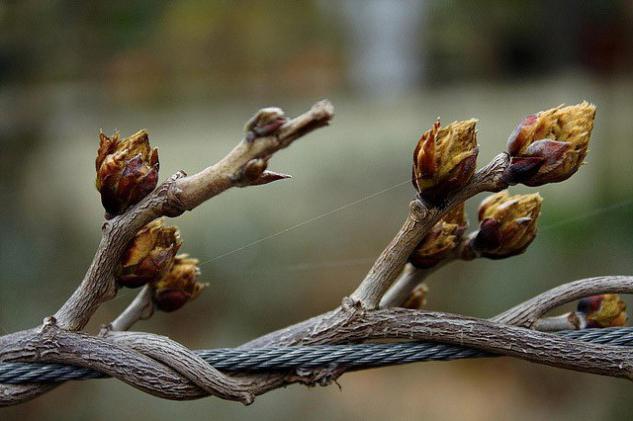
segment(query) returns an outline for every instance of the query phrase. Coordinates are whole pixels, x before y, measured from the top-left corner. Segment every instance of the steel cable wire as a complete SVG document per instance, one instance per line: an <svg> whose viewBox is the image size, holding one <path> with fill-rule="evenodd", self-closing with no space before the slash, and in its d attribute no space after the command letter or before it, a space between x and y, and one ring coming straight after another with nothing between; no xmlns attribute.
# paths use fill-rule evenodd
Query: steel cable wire
<svg viewBox="0 0 633 421"><path fill-rule="evenodd" d="M229 372L249 372L297 369L315 369L325 367L344 367L351 370L390 365L404 364L425 361L442 361L469 358L496 356L479 350L461 346L440 343L418 342L377 343L276 347L266 347L253 349L223 348L193 351L215 368ZM108 377L104 374L92 369L60 364L4 362L0 364L0 383L8 384L64 382L70 380L83 380ZM633 346L633 327L561 331L556 333L566 338L598 344L605 344L619 346Z"/></svg>

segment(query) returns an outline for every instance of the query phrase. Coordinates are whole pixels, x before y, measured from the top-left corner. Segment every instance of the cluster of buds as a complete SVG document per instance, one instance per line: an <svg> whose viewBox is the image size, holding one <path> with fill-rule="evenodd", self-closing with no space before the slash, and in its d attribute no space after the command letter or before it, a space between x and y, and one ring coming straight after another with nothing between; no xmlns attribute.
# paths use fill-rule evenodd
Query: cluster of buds
<svg viewBox="0 0 633 421"><path fill-rule="evenodd" d="M430 231L417 246L409 258L409 261L415 266L419 268L429 268L436 265L450 256L459 245L467 226L463 202L447 213Z"/></svg>
<svg viewBox="0 0 633 421"><path fill-rule="evenodd" d="M624 326L627 320L626 303L616 294L602 294L588 297L580 300L577 306L577 311L583 315L586 322L586 328L592 328L619 327Z"/></svg>
<svg viewBox="0 0 633 421"><path fill-rule="evenodd" d="M176 255L182 243L180 237L178 229L172 226L165 226L162 219L156 219L142 228L130 242L120 261L120 266L116 275L117 282L120 286L135 288L148 284L153 288L153 299L157 309L164 311L174 311L199 295L204 286L196 280L200 273L197 259L190 258L186 255Z"/></svg>
<svg viewBox="0 0 633 421"><path fill-rule="evenodd" d="M426 131L420 138L414 151L413 159L412 182L419 194L420 198L430 203L440 203L448 193L462 188L471 178L475 172L478 149L475 130L476 120L456 121L445 127L441 127L439 118L430 130Z"/></svg>
<svg viewBox="0 0 633 421"><path fill-rule="evenodd" d="M100 143L96 160L96 188L100 192L102 203L107 213L107 218L123 213L126 209L140 201L156 187L158 179L159 162L158 157L158 150L150 147L147 132L142 130L129 137L120 140L118 133L110 137L100 132Z"/></svg>
<svg viewBox="0 0 633 421"><path fill-rule="evenodd" d="M156 219L145 226L138 232L129 244L120 262L121 266L117 278L118 283L122 286L134 288L159 281L171 269L177 252L181 245L180 235L178 229L172 226L165 226L162 219Z"/></svg>
<svg viewBox="0 0 633 421"><path fill-rule="evenodd" d="M540 213L542 198L538 193L532 194L521 194L510 196L508 192L504 190L488 197L480 205L478 215L480 223L479 230L471 241L470 245L479 255L494 259L501 259L521 254L535 238L537 229L537 220Z"/></svg>
<svg viewBox="0 0 633 421"><path fill-rule="evenodd" d="M185 254L176 257L170 271L160 280L155 284L153 300L156 306L160 311L171 312L180 308L189 301L194 299L199 296L201 292L207 285L197 281L200 272L197 259L190 258Z"/></svg>
<svg viewBox="0 0 633 421"><path fill-rule="evenodd" d="M577 171L586 156L596 110L595 106L586 102L571 106L562 106L544 111L534 115L530 115L523 119L508 139L507 148L511 158L511 163L506 174L507 181L511 184L521 183L530 186L538 186L548 183L564 181Z"/></svg>
<svg viewBox="0 0 633 421"><path fill-rule="evenodd" d="M175 256L182 244L178 228L171 226L165 226L162 219L156 219L143 227L130 242L121 259L116 275L117 282L120 286L135 288L148 284L153 287L155 304L158 309L165 311L174 311L199 295L204 285L196 281L199 274L198 261L185 255ZM100 193L103 205L109 218L122 213L129 207L137 203L155 188L158 180L158 150L150 147L147 133L142 130L122 140L117 133L111 138L100 132L100 142L96 160L96 186Z"/></svg>

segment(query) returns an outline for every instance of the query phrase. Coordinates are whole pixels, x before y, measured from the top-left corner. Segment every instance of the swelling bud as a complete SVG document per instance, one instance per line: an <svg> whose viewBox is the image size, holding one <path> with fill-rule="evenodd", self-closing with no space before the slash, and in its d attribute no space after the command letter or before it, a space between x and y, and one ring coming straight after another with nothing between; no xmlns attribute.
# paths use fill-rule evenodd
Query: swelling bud
<svg viewBox="0 0 633 421"><path fill-rule="evenodd" d="M131 136L120 140L118 132L111 138L100 132L100 143L96 160L96 188L100 192L102 203L107 213L108 218L122 213L131 206L137 203L152 191L157 186L159 165L158 150L150 147L147 131L141 130Z"/></svg>
<svg viewBox="0 0 633 421"><path fill-rule="evenodd" d="M577 311L584 314L587 323L586 328L620 327L625 325L628 318L626 311L626 303L622 300L618 294L602 294L584 298L580 300L577 306Z"/></svg>
<svg viewBox="0 0 633 421"><path fill-rule="evenodd" d="M117 282L122 286L133 288L158 281L170 270L174 262L176 254L182 243L180 237L178 229L173 226L165 226L162 219L156 219L145 226L138 232L128 246L121 260L121 265L117 277Z"/></svg>
<svg viewBox="0 0 633 421"><path fill-rule="evenodd" d="M158 309L165 312L171 312L177 310L190 301L198 297L206 285L197 281L200 271L198 265L199 261L193 258L189 258L185 253L176 257L175 261L170 271L159 281L155 284L153 300Z"/></svg>
<svg viewBox="0 0 633 421"><path fill-rule="evenodd" d="M430 130L426 131L419 140L413 154L412 182L422 200L435 204L441 203L447 194L463 187L471 178L475 171L478 150L476 138L476 120L456 121L445 127L441 127L439 118Z"/></svg>
<svg viewBox="0 0 633 421"><path fill-rule="evenodd" d="M539 186L544 184L564 181L573 175L582 164L586 155L595 117L596 107L586 102L571 106L561 106L528 116L520 123L508 139L507 150L511 157L511 163L504 176L509 184L521 183L528 186Z"/></svg>
<svg viewBox="0 0 633 421"><path fill-rule="evenodd" d="M480 205L478 214L480 223L479 230L471 241L472 248L482 256L494 259L506 258L523 253L536 236L537 226L537 220L540 213L542 198L538 193L532 194L521 194L512 196L505 190L487 197Z"/></svg>
<svg viewBox="0 0 633 421"><path fill-rule="evenodd" d="M431 230L416 247L409 260L413 265L419 268L431 268L450 256L459 244L467 227L467 224L464 209L464 204L462 203L446 214L442 220L435 224Z"/></svg>

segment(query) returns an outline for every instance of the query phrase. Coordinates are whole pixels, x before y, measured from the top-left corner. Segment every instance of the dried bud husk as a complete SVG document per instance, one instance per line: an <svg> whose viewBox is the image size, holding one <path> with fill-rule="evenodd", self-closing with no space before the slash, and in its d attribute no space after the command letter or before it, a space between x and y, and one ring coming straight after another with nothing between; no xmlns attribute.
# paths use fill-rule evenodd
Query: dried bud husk
<svg viewBox="0 0 633 421"><path fill-rule="evenodd" d="M118 283L122 286L134 288L160 280L171 268L174 262L176 254L181 245L179 230L173 226L165 226L162 219L156 219L143 227L130 242L121 260L121 266L117 278Z"/></svg>
<svg viewBox="0 0 633 421"><path fill-rule="evenodd" d="M626 311L626 304L618 294L602 294L584 298L579 301L577 308L578 312L583 313L586 319L588 328L620 327L625 325L628 318Z"/></svg>
<svg viewBox="0 0 633 421"><path fill-rule="evenodd" d="M429 268L434 266L449 256L459 244L467 227L467 225L464 208L464 204L462 203L451 210L438 222L416 247L409 260L413 265L419 268Z"/></svg>
<svg viewBox="0 0 633 421"><path fill-rule="evenodd" d="M428 288L425 283L422 283L417 286L413 290L402 305L401 307L411 309L421 309L425 306L427 302Z"/></svg>
<svg viewBox="0 0 633 421"><path fill-rule="evenodd" d="M539 186L544 184L564 181L576 172L583 162L586 155L595 117L596 107L586 101L572 106L561 106L528 116L520 123L508 139L508 151L511 156L511 163L506 173L506 179L511 184L521 183L530 186Z"/></svg>
<svg viewBox="0 0 633 421"><path fill-rule="evenodd" d="M108 215L113 216L123 213L127 208L137 203L153 190L157 186L159 165L158 150L150 147L147 131L142 130L130 136L121 140L118 133L114 134L111 138L100 132L100 143L96 160L96 188L100 192L102 203Z"/></svg>
<svg viewBox="0 0 633 421"><path fill-rule="evenodd" d="M177 310L189 301L198 297L206 285L197 281L200 271L198 265L199 261L193 258L189 258L185 253L176 257L175 261L170 271L160 280L155 285L153 300L157 308L162 311L169 312Z"/></svg>
<svg viewBox="0 0 633 421"><path fill-rule="evenodd" d="M440 203L447 194L462 187L468 182L475 172L478 151L475 128L477 120L456 121L445 127L441 127L439 118L431 129L425 132L419 140L413 154L412 182L422 199L431 203Z"/></svg>
<svg viewBox="0 0 633 421"><path fill-rule="evenodd" d="M538 193L532 194L522 194L510 196L507 189L487 197L480 205L479 212L480 228L470 245L483 256L494 259L499 259L521 254L535 238L537 229L537 220L540 213L542 198Z"/></svg>

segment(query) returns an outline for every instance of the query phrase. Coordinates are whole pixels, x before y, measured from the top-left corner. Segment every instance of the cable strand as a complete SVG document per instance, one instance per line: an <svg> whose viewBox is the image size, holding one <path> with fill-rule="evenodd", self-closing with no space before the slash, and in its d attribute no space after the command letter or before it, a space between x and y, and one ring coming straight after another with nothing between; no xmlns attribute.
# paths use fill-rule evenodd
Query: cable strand
<svg viewBox="0 0 633 421"><path fill-rule="evenodd" d="M231 348L223 348L193 351L216 369L229 372L249 372L297 369L314 369L324 367L344 367L350 370L358 370L366 368L426 361L443 361L470 358L492 357L496 355L474 349L460 346L429 342L398 342L394 343L378 343L277 347L268 347L246 350ZM0 383L8 384L39 383L57 383L72 380L84 380L108 377L92 369L60 364L0 362ZM562 331L556 333L567 339L576 340L598 344L605 344L619 346L633 346L633 327Z"/></svg>

